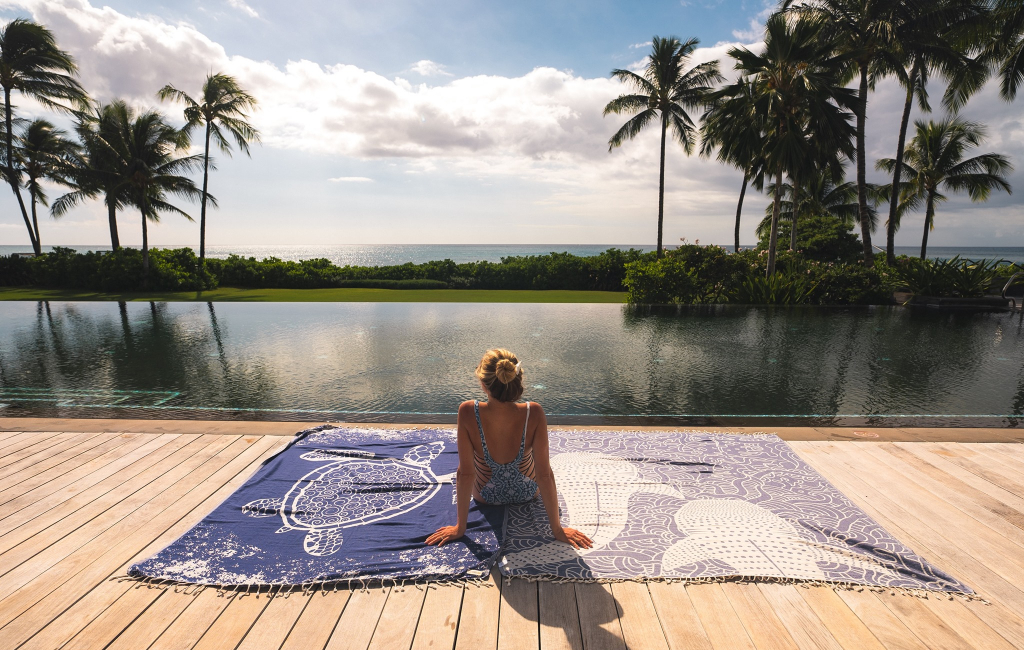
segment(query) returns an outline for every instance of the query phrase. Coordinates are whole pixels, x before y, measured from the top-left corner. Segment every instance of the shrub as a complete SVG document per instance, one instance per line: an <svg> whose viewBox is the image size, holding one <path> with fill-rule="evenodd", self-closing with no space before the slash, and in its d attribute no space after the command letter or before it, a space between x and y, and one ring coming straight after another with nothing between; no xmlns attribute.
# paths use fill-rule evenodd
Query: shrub
<svg viewBox="0 0 1024 650"><path fill-rule="evenodd" d="M1017 266L1003 261L980 261L964 260L957 256L946 260L923 260L916 258L901 258L897 261L896 274L900 281L915 294L944 297L980 297L991 291L999 291L1009 276Z"/></svg>
<svg viewBox="0 0 1024 650"><path fill-rule="evenodd" d="M852 226L847 226L834 217L825 214L799 218L796 247L804 259L845 264L854 263L862 256L863 247ZM790 240L791 226L787 221L780 224L778 239L780 249L787 248ZM757 250L767 250L770 233L766 233L758 243Z"/></svg>
<svg viewBox="0 0 1024 650"><path fill-rule="evenodd" d="M734 294L734 301L745 304L767 304L790 305L803 304L809 302L817 284L812 282L808 276L800 274L789 274L778 272L769 277L755 276L747 277L737 288Z"/></svg>

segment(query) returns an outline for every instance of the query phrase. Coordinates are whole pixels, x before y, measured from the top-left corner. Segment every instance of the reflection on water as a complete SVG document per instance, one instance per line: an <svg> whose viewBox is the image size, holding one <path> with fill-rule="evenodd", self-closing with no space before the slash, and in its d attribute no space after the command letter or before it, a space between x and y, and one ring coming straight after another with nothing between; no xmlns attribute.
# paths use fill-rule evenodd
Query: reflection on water
<svg viewBox="0 0 1024 650"><path fill-rule="evenodd" d="M941 314L896 308L761 308L720 306L663 315L635 314L615 305L397 303L30 303L0 302L0 414L8 416L251 418L314 420L451 421L458 402L479 395L472 371L484 349L495 346L511 347L524 360L529 398L542 402L554 422L778 424L841 423L1015 426L1024 409L1024 337L1018 317L1007 314Z"/></svg>

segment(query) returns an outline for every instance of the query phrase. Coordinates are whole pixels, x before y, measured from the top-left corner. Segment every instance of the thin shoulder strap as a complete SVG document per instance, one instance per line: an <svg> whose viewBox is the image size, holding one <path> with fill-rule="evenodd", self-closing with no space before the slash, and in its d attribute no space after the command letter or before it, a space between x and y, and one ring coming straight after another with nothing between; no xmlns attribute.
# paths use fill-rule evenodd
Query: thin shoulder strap
<svg viewBox="0 0 1024 650"><path fill-rule="evenodd" d="M479 401L475 399L474 404L475 415L484 455L489 458L489 453L487 447L479 412Z"/></svg>
<svg viewBox="0 0 1024 650"><path fill-rule="evenodd" d="M521 456L525 449L525 442L526 438L530 407L530 403L529 400L526 404L526 421L524 422L524 426L520 448L519 453Z"/></svg>

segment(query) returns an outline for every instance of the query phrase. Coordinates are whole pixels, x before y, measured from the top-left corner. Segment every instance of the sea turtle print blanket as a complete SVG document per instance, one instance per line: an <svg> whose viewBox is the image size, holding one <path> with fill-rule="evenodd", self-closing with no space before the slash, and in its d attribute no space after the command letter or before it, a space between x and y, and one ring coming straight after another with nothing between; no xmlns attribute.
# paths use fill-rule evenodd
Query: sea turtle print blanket
<svg viewBox="0 0 1024 650"><path fill-rule="evenodd" d="M454 476L459 462L453 430L392 430L321 427L301 432L289 446L266 463L210 515L156 555L131 567L129 574L137 578L222 586L294 585L369 580L443 580L486 577L498 553L504 509L473 505L465 538L439 547L424 545L425 537L441 526L455 523Z"/></svg>
<svg viewBox="0 0 1024 650"><path fill-rule="evenodd" d="M595 541L592 549L579 551L553 540L542 503L538 500L508 507L500 570L507 576L588 580L756 578L789 579L973 594L969 587L924 560L892 536L794 453L787 444L774 435L727 435L692 432L653 432L563 431L550 433L551 465L555 474L563 523L581 530Z"/></svg>
<svg viewBox="0 0 1024 650"><path fill-rule="evenodd" d="M321 427L300 432L289 447L268 461L226 501L166 549L129 569L134 577L175 582L227 586L293 585L368 580L443 580L485 577L496 559L503 575L536 579L590 580L767 578L973 593L969 587L925 561L887 532L796 455L787 444L774 435L727 435L692 432L550 431L550 450L563 524L580 529L594 540L594 548L580 551L553 540L541 499L506 507L472 505L466 538L439 548L424 545L425 538L438 527L455 522L454 478L458 460L453 429L394 430Z"/></svg>

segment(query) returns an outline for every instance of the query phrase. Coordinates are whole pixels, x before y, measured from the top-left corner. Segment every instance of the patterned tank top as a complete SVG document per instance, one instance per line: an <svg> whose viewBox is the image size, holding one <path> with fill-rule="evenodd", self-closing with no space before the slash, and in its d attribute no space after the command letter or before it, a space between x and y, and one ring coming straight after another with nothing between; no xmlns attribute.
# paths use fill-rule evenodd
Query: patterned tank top
<svg viewBox="0 0 1024 650"><path fill-rule="evenodd" d="M484 457L475 454L477 481L477 491L486 503L497 505L526 502L533 498L538 490L538 485L532 477L534 473L534 466L532 450L526 455L525 448L527 426L525 422L521 442L517 456L512 461L503 464L495 462L491 457L487 446L481 421L478 401L474 401L474 408ZM529 402L527 402L527 424L529 416Z"/></svg>

